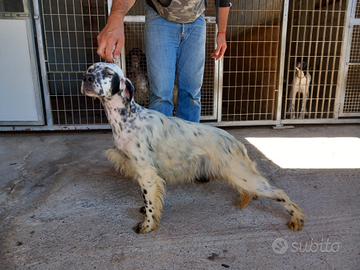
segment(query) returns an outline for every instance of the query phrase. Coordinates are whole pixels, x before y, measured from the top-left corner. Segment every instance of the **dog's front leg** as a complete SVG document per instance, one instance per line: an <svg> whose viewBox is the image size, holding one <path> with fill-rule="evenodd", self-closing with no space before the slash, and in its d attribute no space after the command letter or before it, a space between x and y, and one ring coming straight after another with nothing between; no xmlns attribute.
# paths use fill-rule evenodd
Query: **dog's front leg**
<svg viewBox="0 0 360 270"><path fill-rule="evenodd" d="M165 193L165 181L156 174L157 173L150 169L148 170L138 171L137 179L140 185L144 201L144 205L140 210L144 215L144 221L139 223L133 230L137 233L147 233L156 230L157 226L159 225L164 201L163 196Z"/></svg>

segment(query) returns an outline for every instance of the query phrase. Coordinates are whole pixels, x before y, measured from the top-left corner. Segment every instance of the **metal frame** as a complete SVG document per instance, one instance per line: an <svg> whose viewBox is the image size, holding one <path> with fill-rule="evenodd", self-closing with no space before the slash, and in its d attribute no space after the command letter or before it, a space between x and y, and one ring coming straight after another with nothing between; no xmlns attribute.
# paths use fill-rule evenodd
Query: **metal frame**
<svg viewBox="0 0 360 270"><path fill-rule="evenodd" d="M279 74L278 83L279 81L278 88L278 94L277 98L278 102L277 105L276 126L280 126L282 125L281 121L282 105L283 90L284 74L286 51L286 47L287 29L288 23L289 1L285 0L283 4L283 15L282 19L281 36L281 42L280 57Z"/></svg>
<svg viewBox="0 0 360 270"><path fill-rule="evenodd" d="M347 13L346 24L346 28L342 53L343 57L342 62L343 71L340 78L340 84L339 82L340 87L343 91L339 92L338 101L337 105L338 109L337 113L339 117L353 117L360 116L360 112L358 113L344 113L344 105L347 81L350 66L355 65L360 67L360 63L350 63L351 48L354 26L356 25L360 25L360 18L356 18L355 14L357 6L359 0L349 0L349 7ZM360 123L360 119L358 122Z"/></svg>
<svg viewBox="0 0 360 270"><path fill-rule="evenodd" d="M39 77L37 72L38 68L36 57L37 56L35 43L34 36L34 31L31 19L31 15L32 13L29 7L29 0L22 0L23 4L24 12L0 12L0 19L9 19L24 20L26 29L28 45L29 45L29 51L30 63L32 71L32 77L34 88L34 93L36 109L38 121L0 121L0 125L20 125L24 126L28 125L32 126L39 125L43 125L45 122L43 111L43 107ZM0 130L7 127L0 126Z"/></svg>
<svg viewBox="0 0 360 270"><path fill-rule="evenodd" d="M50 94L48 86L48 81L46 65L44 44L44 40L41 23L42 23L41 17L40 13L39 2L38 0L33 0L34 19L37 36L38 52L40 68L41 71L42 85L44 96L45 113L46 117L46 123L47 127L52 127L53 125L53 120L51 112L51 109Z"/></svg>

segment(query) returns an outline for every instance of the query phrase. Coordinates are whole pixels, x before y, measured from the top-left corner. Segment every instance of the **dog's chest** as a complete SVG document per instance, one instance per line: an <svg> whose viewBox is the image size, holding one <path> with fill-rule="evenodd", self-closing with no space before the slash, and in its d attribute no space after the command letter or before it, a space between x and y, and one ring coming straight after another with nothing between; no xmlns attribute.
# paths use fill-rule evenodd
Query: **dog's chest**
<svg viewBox="0 0 360 270"><path fill-rule="evenodd" d="M117 104L112 104L110 103L105 106L106 107L109 123L112 129L113 137L113 142L116 147L121 150L126 150L134 139L139 137L139 133L141 133L145 126L145 122L144 119L140 119L137 114L132 114L124 107L120 106Z"/></svg>
<svg viewBox="0 0 360 270"><path fill-rule="evenodd" d="M297 73L293 81L293 86L295 91L295 88L297 91L306 92L308 89L309 83L310 85L311 75L309 74L308 73L305 77L303 73L299 74L301 75L300 78L298 73Z"/></svg>

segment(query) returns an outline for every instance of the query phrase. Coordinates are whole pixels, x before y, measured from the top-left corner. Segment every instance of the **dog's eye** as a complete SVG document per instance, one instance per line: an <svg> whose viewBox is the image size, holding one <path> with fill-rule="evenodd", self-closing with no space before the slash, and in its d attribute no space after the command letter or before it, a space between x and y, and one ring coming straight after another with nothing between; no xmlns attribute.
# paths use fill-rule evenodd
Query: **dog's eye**
<svg viewBox="0 0 360 270"><path fill-rule="evenodd" d="M89 68L88 71L90 73L94 71L94 68Z"/></svg>
<svg viewBox="0 0 360 270"><path fill-rule="evenodd" d="M105 75L108 76L112 76L113 74L109 72L106 72Z"/></svg>

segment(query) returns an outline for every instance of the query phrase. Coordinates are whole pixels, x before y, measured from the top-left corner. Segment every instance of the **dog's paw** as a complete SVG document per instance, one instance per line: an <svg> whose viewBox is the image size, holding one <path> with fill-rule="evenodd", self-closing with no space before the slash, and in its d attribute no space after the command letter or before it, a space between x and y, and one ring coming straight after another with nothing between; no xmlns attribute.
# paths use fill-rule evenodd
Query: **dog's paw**
<svg viewBox="0 0 360 270"><path fill-rule="evenodd" d="M134 231L139 234L144 233L149 233L154 230L154 231L157 230L148 224L150 223L144 222L140 222L138 225L133 228Z"/></svg>
<svg viewBox="0 0 360 270"><path fill-rule="evenodd" d="M306 216L303 214L299 212L299 214L297 215L291 216L291 219L289 223L287 224L290 229L294 231L298 231L304 228L304 225Z"/></svg>

